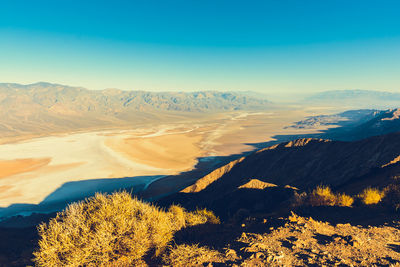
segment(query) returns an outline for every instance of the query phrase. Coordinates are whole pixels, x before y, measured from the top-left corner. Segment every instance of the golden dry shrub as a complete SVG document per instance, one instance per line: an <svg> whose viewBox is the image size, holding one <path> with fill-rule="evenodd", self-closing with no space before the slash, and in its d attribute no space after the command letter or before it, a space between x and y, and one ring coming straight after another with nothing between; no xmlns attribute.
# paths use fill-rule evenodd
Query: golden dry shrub
<svg viewBox="0 0 400 267"><path fill-rule="evenodd" d="M213 212L208 210L204 208L205 209L197 209L196 211L192 212L187 212L185 217L186 223L187 226L191 226L208 223L215 224L219 224L220 222L219 218L215 216Z"/></svg>
<svg viewBox="0 0 400 267"><path fill-rule="evenodd" d="M169 248L169 253L168 253L163 256L163 262L168 266L204 266L211 263L223 263L225 260L223 256L220 252L210 249L206 247L200 247L197 245L189 245L184 244Z"/></svg>
<svg viewBox="0 0 400 267"><path fill-rule="evenodd" d="M312 191L308 198L308 201L310 205L315 206L334 206L336 203L336 197L329 186L326 186L320 185Z"/></svg>
<svg viewBox="0 0 400 267"><path fill-rule="evenodd" d="M168 211L172 221L173 221L174 229L178 230L185 227L208 223L213 224L219 224L220 220L213 212L206 209L198 209L193 212L186 211L186 209L179 205L171 205Z"/></svg>
<svg viewBox="0 0 400 267"><path fill-rule="evenodd" d="M379 190L380 189L374 188L369 187L365 189L364 190L361 194L358 195L358 196L362 201L364 204L369 205L376 204L380 202L384 196L385 194L384 192Z"/></svg>
<svg viewBox="0 0 400 267"><path fill-rule="evenodd" d="M48 224L41 224L38 229L40 237L38 250L34 254L37 266L128 266L139 260L152 248L157 253L163 250L172 239L175 228L171 222L171 218L167 213L152 205L133 198L127 192L120 192L110 195L98 194L84 201L69 205L66 210L57 214L56 218L50 220Z"/></svg>
<svg viewBox="0 0 400 267"><path fill-rule="evenodd" d="M343 193L344 194L339 194L336 199L336 205L344 207L351 207L354 202L354 201L353 197L350 196Z"/></svg>

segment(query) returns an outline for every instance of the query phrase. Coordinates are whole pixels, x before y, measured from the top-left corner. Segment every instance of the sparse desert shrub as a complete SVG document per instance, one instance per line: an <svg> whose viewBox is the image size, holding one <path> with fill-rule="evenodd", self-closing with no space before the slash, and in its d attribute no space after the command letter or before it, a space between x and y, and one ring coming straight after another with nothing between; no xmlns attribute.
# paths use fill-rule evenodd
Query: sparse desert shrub
<svg viewBox="0 0 400 267"><path fill-rule="evenodd" d="M344 207L351 207L354 202L354 201L353 197L350 196L343 193L344 194L339 194L336 198L336 205Z"/></svg>
<svg viewBox="0 0 400 267"><path fill-rule="evenodd" d="M310 205L315 206L334 206L336 203L336 197L332 192L330 187L328 186L324 186L320 185L312 191L309 197L308 201Z"/></svg>
<svg viewBox="0 0 400 267"><path fill-rule="evenodd" d="M40 237L38 250L34 254L37 266L128 266L137 265L145 254L152 250L157 257L164 250L172 239L174 233L184 227L204 223L219 223L219 219L210 211L203 209L192 213L177 205L172 205L167 212L149 204L132 197L126 191L109 195L99 194L82 202L74 203L68 206L64 211L57 214L56 218L50 220L48 224L41 224L38 228Z"/></svg>
<svg viewBox="0 0 400 267"><path fill-rule="evenodd" d="M343 193L339 194L334 194L329 186L323 186L321 185L316 188L307 196L301 200L300 204L308 204L312 206L332 206L351 207L354 202L354 198L350 196Z"/></svg>
<svg viewBox="0 0 400 267"><path fill-rule="evenodd" d="M220 222L219 218L215 216L213 212L206 209L198 209L193 212L188 212L182 207L178 205L171 205L168 211L174 226L174 229L178 230L185 227L208 223L213 224L219 224Z"/></svg>
<svg viewBox="0 0 400 267"><path fill-rule="evenodd" d="M197 245L189 245L183 244L169 248L169 253L163 256L163 260L166 265L171 266L203 266L207 263L213 263L224 262L223 255L217 251L210 249L206 247L200 247Z"/></svg>
<svg viewBox="0 0 400 267"><path fill-rule="evenodd" d="M186 213L186 225L189 226L193 226L195 225L208 223L215 224L219 224L220 222L219 218L215 216L213 212L206 209L197 209L196 211L188 213Z"/></svg>
<svg viewBox="0 0 400 267"><path fill-rule="evenodd" d="M107 266L111 265L118 266L131 265L136 261L141 259L150 249L154 249L158 254L170 242L173 236L173 227L170 216L165 212L154 206L133 198L125 192L108 195L99 194L82 202L71 204L47 224L41 224L38 228L40 237L38 250L34 254L37 266Z"/></svg>
<svg viewBox="0 0 400 267"><path fill-rule="evenodd" d="M376 188L372 188L371 187L364 189L364 191L360 194L358 196L364 204L368 205L375 204L379 203L381 201L384 196L384 192Z"/></svg>

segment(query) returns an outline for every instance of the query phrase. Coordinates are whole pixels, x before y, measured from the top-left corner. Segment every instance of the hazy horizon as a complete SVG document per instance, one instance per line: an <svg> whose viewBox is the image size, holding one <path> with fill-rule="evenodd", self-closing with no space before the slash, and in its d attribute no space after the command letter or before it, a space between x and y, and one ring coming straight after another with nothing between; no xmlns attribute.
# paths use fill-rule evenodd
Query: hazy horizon
<svg viewBox="0 0 400 267"><path fill-rule="evenodd" d="M67 87L80 88L96 91L110 90L131 91L139 91L157 93L184 93L207 92L218 92L241 93L258 94L263 96L267 99L272 101L295 102L302 100L301 98L304 98L312 96L316 94L337 91L360 91L371 92L394 93L400 92L396 90L372 89L367 89L353 88L343 89L321 90L312 92L306 91L307 92L300 91L292 93L276 91L267 91L267 92L248 89L238 90L232 90L228 89L222 90L218 89L192 90L150 90L123 88L109 87L96 89L84 87L85 86L64 84L44 81L39 81L31 83L22 83L6 82L0 81L0 85L3 84L15 84L24 86L28 86L40 84L48 84Z"/></svg>
<svg viewBox="0 0 400 267"><path fill-rule="evenodd" d="M125 88L112 86L108 87L93 88L84 86L79 84L67 84L58 82L40 81L36 81L24 83L18 82L0 81L0 84L13 84L25 86L28 86L40 84L47 84L78 88L83 88L89 90L99 91L106 90L136 91L157 92L196 92L205 91L228 92L251 92L255 93L266 94L270 93L276 95L287 93L288 92L283 92L270 91L268 92L256 90L252 90L251 88L245 89L232 89L226 88L222 89L216 88L200 89L190 89L186 90L177 88L168 90L162 89L157 89L153 90L136 88ZM296 92L304 95L309 95L332 91L363 91L396 93L400 92L399 90L391 90L384 88L367 89L359 88L347 88L337 89L334 88L330 89L323 89L314 91L310 91Z"/></svg>
<svg viewBox="0 0 400 267"><path fill-rule="evenodd" d="M196 91L200 90L239 91L252 91L277 95L311 93L330 90L357 89L398 92L400 81L398 73L400 69L400 23L397 18L398 2L394 1L377 2L373 1L335 1L328 5L319 1L298 2L252 1L245 5L237 1L205 1L195 4L184 1L158 2L118 1L111 4L106 1L56 1L34 1L9 2L2 5L3 15L0 19L0 57L0 81L28 84L43 81L93 89L116 88L127 90L166 91Z"/></svg>

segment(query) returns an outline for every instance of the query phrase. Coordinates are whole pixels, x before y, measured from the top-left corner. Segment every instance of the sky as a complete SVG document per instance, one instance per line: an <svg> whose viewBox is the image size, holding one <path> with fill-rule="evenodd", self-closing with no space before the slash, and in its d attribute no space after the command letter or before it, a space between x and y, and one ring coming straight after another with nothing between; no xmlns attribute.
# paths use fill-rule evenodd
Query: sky
<svg viewBox="0 0 400 267"><path fill-rule="evenodd" d="M107 1L75 0L1 0L0 5L0 82L12 82L25 84L43 81L85 87L89 89L117 88L127 90L176 91L217 90L249 90L272 94L285 94L310 93L327 90L358 89L400 91L400 1L371 0L299 0L295 1L281 0L247 1L225 0L112 0Z"/></svg>

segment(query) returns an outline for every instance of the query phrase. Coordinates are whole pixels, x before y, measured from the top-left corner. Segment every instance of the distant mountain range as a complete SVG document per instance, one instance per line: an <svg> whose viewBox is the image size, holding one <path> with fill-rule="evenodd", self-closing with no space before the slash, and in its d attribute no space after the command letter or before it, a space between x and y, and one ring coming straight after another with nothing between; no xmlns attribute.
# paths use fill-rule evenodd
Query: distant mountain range
<svg viewBox="0 0 400 267"><path fill-rule="evenodd" d="M0 132L6 134L40 132L94 127L118 125L128 122L142 122L157 117L157 119L168 114L185 113L197 113L218 112L240 110L260 110L269 108L272 104L263 97L255 96L247 92L224 92L210 91L188 92L157 92L135 91L125 91L117 89L89 90L79 87L73 87L42 82L26 85L7 83L0 84Z"/></svg>
<svg viewBox="0 0 400 267"><path fill-rule="evenodd" d="M200 91L196 92L165 92L125 91L117 89L91 90L80 87L75 87L42 82L33 84L25 85L10 83L0 83L0 132L2 136L12 136L24 134L36 134L100 128L120 126L173 119L199 114L244 110L266 110L277 106L265 98L266 94L249 91L241 92ZM368 110L346 112L336 115L325 115L309 118L298 123L293 127L302 128L307 128L316 126L320 124L358 125L378 115L378 109L385 109L389 107L398 107L400 103L400 93L396 93L362 90L338 90L319 93L305 99L302 103L307 106L319 105L336 106L342 109L355 107L360 108L368 108ZM375 130L377 134L386 132Z"/></svg>
<svg viewBox="0 0 400 267"><path fill-rule="evenodd" d="M367 108L382 109L398 107L400 103L400 93L386 92L382 91L364 90L357 89L355 90L337 90L327 91L315 94L304 99L304 104L322 104L332 106L342 106L356 108Z"/></svg>
<svg viewBox="0 0 400 267"><path fill-rule="evenodd" d="M127 110L144 111L155 110L178 111L196 112L217 111L251 109L261 109L271 102L263 98L257 97L249 92L225 92L209 91L187 92L158 92L136 91L125 91L117 89L93 90L89 90L79 87L73 87L42 82L28 85L0 83L1 105L9 105L18 101L24 101L25 104L39 105L44 108L52 109L56 112L71 114L78 112L86 112L97 111L107 113L123 112Z"/></svg>

